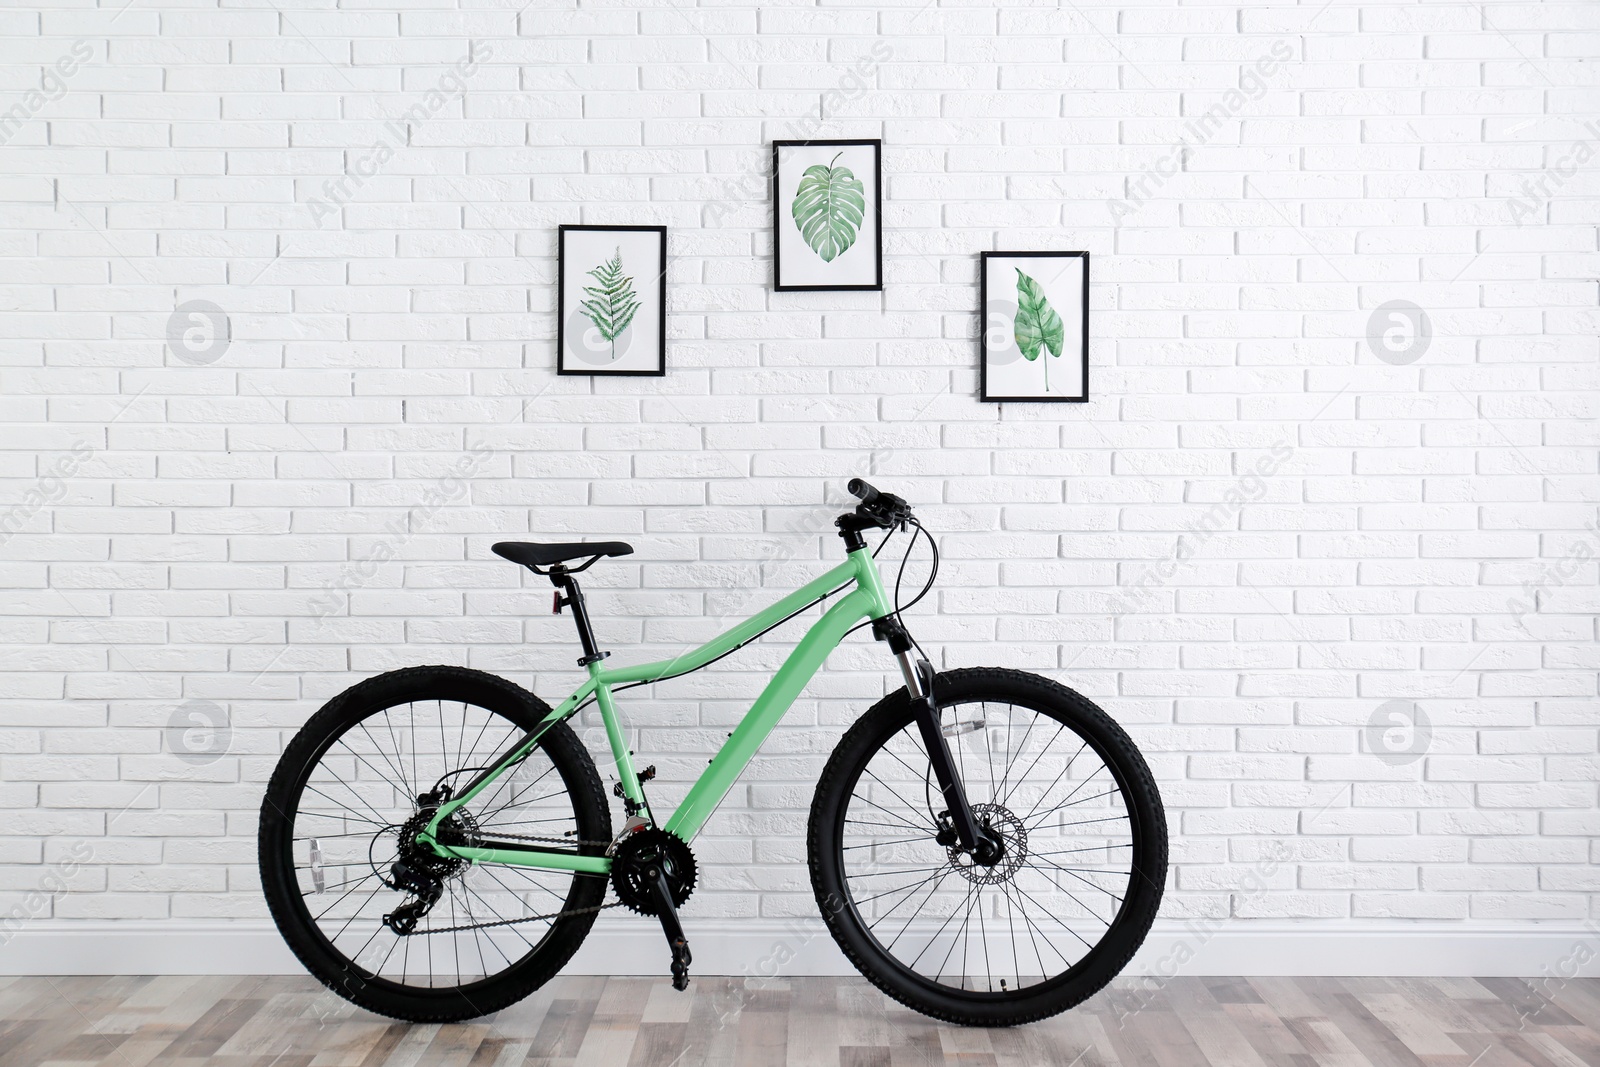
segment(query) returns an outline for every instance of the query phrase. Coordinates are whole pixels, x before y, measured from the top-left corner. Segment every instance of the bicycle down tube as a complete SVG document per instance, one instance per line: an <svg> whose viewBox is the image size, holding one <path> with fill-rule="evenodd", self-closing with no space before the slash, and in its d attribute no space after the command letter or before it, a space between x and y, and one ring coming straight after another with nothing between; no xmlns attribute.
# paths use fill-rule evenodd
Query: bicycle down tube
<svg viewBox="0 0 1600 1067"><path fill-rule="evenodd" d="M696 835L716 809L770 733L846 632L863 619L880 619L892 613L872 554L864 548L849 552L846 561L762 611L697 648L669 660L609 669L597 661L586 664L590 678L456 796L441 804L418 840L440 854L480 862L567 870L599 875L610 873L610 858L554 849L525 848L508 842L488 842L481 846L439 844L434 834L441 822L496 781L530 752L545 729L574 715L593 696L603 720L624 795L637 805L645 802L612 694L612 686L666 680L698 669L732 651L830 593L854 584L852 589L809 628L662 828L688 842Z"/></svg>

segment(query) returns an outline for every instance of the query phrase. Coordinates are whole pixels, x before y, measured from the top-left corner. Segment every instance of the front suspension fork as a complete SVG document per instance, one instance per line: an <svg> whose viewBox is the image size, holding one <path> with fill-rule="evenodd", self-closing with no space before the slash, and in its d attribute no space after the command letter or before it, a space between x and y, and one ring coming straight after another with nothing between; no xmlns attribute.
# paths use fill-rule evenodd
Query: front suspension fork
<svg viewBox="0 0 1600 1067"><path fill-rule="evenodd" d="M960 846L980 862L992 862L991 856L997 852L997 841L975 820L942 728L940 710L933 692L933 668L927 661L913 658L910 648L895 651L922 739Z"/></svg>

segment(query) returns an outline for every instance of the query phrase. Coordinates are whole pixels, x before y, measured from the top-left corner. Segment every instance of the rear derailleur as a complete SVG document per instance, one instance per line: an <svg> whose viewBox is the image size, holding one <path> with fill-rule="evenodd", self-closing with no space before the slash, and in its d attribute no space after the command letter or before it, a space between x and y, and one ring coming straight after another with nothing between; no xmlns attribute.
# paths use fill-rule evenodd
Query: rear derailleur
<svg viewBox="0 0 1600 1067"><path fill-rule="evenodd" d="M459 858L442 856L417 842L418 834L428 826L440 805L450 798L450 786L444 784L434 791L422 794L417 799L418 811L399 828L398 854L386 877L380 873L380 878L388 888L409 894L410 898L383 917L383 923L400 936L409 936L442 896L446 879L458 873L469 862ZM442 843L469 844L473 835L470 817L459 811L443 821L438 828L438 838Z"/></svg>

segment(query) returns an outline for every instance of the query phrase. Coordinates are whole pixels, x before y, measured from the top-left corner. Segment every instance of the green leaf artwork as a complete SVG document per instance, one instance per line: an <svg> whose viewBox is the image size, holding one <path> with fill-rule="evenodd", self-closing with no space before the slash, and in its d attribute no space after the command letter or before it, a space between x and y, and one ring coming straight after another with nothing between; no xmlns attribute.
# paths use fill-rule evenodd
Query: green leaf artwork
<svg viewBox="0 0 1600 1067"><path fill-rule="evenodd" d="M581 302L581 308L604 339L611 344L611 359L616 359L616 341L631 323L640 305L632 286L633 279L623 274L619 246L611 260L587 273L596 279L597 285L583 287L587 298Z"/></svg>
<svg viewBox="0 0 1600 1067"><path fill-rule="evenodd" d="M1060 358L1064 342L1064 328L1062 320L1050 304L1034 278L1017 269L1018 310L1014 327L1015 340L1024 357L1031 362L1038 359L1043 349L1048 349L1050 356ZM1049 393L1048 360L1044 360L1045 391Z"/></svg>
<svg viewBox="0 0 1600 1067"><path fill-rule="evenodd" d="M854 244L865 213L865 192L863 183L846 167L833 165L843 153L839 152L827 166L814 165L804 172L792 204L792 215L806 243L826 262L831 262Z"/></svg>

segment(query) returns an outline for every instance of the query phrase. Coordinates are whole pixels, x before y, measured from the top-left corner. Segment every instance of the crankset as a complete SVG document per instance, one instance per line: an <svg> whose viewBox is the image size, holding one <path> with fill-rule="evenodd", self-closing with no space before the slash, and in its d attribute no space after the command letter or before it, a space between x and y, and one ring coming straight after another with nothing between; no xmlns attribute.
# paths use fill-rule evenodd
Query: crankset
<svg viewBox="0 0 1600 1067"><path fill-rule="evenodd" d="M672 985L681 992L688 986L688 969L692 959L687 941L677 916L677 910L689 897L695 885L696 867L693 855L687 844L675 835L655 827L642 827L622 838L612 852L612 883L621 902L640 914L658 916L671 953Z"/></svg>
<svg viewBox="0 0 1600 1067"><path fill-rule="evenodd" d="M655 889L657 874L664 878L674 907L682 906L692 894L697 878L696 861L687 844L675 835L655 827L646 827L633 832L617 843L612 860L611 876L612 884L621 902L641 915L660 915Z"/></svg>

